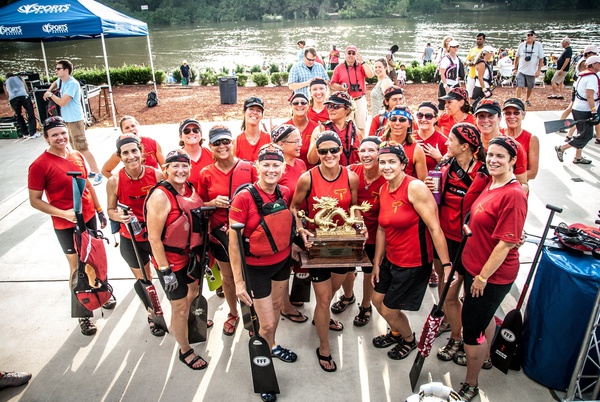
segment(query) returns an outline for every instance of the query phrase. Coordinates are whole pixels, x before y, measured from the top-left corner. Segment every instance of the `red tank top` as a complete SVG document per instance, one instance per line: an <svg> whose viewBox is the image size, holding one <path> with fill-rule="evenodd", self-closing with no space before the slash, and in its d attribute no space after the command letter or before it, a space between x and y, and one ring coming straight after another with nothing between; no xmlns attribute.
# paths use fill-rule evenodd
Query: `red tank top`
<svg viewBox="0 0 600 402"><path fill-rule="evenodd" d="M347 166L351 164L359 162L358 147L360 145L355 124L351 120L347 122L345 129L339 130L333 122L327 122L324 124L327 129L336 132L341 140L342 144L342 153L340 156L340 164L343 166Z"/></svg>
<svg viewBox="0 0 600 402"><path fill-rule="evenodd" d="M336 198L338 201L338 206L348 212L351 205L352 198L350 188L348 171L345 167L340 167L340 173L334 180L329 181L323 177L319 166L316 167L309 170L309 172L311 179L311 188L307 198L308 208L308 216L313 219L317 212L313 207L315 204L314 197L322 197L326 196ZM336 223L339 225L344 224L339 217L336 217Z"/></svg>
<svg viewBox="0 0 600 402"><path fill-rule="evenodd" d="M261 131L260 136L256 144L252 145L248 140L245 131L237 136L235 140L234 154L240 159L249 160L247 161L253 162L257 160L259 151L262 146L271 142L271 138L269 134L265 132Z"/></svg>
<svg viewBox="0 0 600 402"><path fill-rule="evenodd" d="M392 264L405 268L419 267L432 262L433 256L433 248L429 230L408 199L408 189L410 182L416 179L407 175L398 189L390 194L388 182L381 187L380 200L381 205L378 222L385 229L386 251L386 256Z"/></svg>
<svg viewBox="0 0 600 402"><path fill-rule="evenodd" d="M202 151L197 161L191 160L191 165L190 176L188 179L194 186L197 192L199 189L195 186L197 186L201 170L205 167L214 163L211 151L206 148L202 147Z"/></svg>
<svg viewBox="0 0 600 402"><path fill-rule="evenodd" d="M312 133L318 125L318 123L314 121L309 119L309 121L306 127L301 133L302 142L302 146L300 152L300 158L305 164L307 168L311 168L315 166L315 165L309 163L307 159L307 155L309 148L311 140ZM293 120L291 119L283 124L288 124L293 125Z"/></svg>
<svg viewBox="0 0 600 402"><path fill-rule="evenodd" d="M307 117L311 120L317 123L321 123L329 120L329 114L327 108L325 107L318 113L311 107L310 107L307 114Z"/></svg>
<svg viewBox="0 0 600 402"><path fill-rule="evenodd" d="M348 167L357 174L359 178L359 183L357 197L359 206L364 201L369 202L372 206L370 210L362 213L363 219L368 231L368 238L365 244L375 244L376 234L378 226L378 218L380 207L380 188L386 181L384 177L380 176L375 180L369 184L366 183L364 173L364 166L361 162L360 164L353 164Z"/></svg>
<svg viewBox="0 0 600 402"><path fill-rule="evenodd" d="M144 159L144 165L158 169L162 168L158 164L157 157L156 159L157 144L155 140L151 138L142 136L141 135L140 140L143 151L142 155Z"/></svg>
<svg viewBox="0 0 600 402"><path fill-rule="evenodd" d="M143 208L146 197L149 191L157 182L155 169L150 167L146 166L144 173L139 179L133 179L128 176L123 167L119 172L117 194L117 201L132 208L130 213L133 213L140 222L144 222L144 217ZM127 238L131 238L130 234L125 225L121 222L120 227L120 235ZM144 224L143 229L139 235L135 235L138 242L148 241L143 235L147 232Z"/></svg>

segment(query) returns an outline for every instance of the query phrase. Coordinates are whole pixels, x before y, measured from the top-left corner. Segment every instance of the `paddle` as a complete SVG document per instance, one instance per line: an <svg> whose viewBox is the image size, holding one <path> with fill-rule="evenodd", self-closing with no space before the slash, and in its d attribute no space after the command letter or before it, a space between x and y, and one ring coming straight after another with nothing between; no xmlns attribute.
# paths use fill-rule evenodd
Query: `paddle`
<svg viewBox="0 0 600 402"><path fill-rule="evenodd" d="M254 390L255 393L280 393L277 379L271 355L271 348L263 337L259 333L258 318L253 305L248 306L251 313L251 320L253 333L249 341L249 350ZM246 261L244 253L244 246L241 232L245 225L237 222L230 227L236 231L242 268L242 272L246 286L246 289L251 298L252 293L248 279Z"/></svg>
<svg viewBox="0 0 600 402"><path fill-rule="evenodd" d="M570 128L574 126L578 123L586 121L587 119L578 120L568 119L560 120L548 121L544 122L544 125L546 134L552 133L558 131Z"/></svg>
<svg viewBox="0 0 600 402"><path fill-rule="evenodd" d="M550 210L550 214L537 249L533 259L531 267L519 299L516 309L510 311L506 316L491 348L490 353L493 365L506 374L510 368L517 370L520 368L520 361L517 353L517 347L520 342L523 328L523 318L520 310L524 302L526 294L535 272L553 217L555 212L562 213L562 208L547 204L546 207Z"/></svg>
<svg viewBox="0 0 600 402"><path fill-rule="evenodd" d="M155 327L164 330L165 332L169 332L159 300L157 292L152 282L148 278L146 274L143 262L131 223L127 223L126 226L131 236L132 246L142 274L142 278L137 280L134 284L134 289L144 305L145 309L150 313L150 317L153 322ZM118 206L122 209L124 214L127 216L132 208L118 202Z"/></svg>
<svg viewBox="0 0 600 402"><path fill-rule="evenodd" d="M429 355L438 330L444 315L443 309L443 305L452 282L456 269L456 267L461 258L461 254L467 239L473 234L470 229L465 223L463 230L462 240L457 250L448 279L440 296L439 303L434 305L430 314L427 318L422 331L418 346L418 353L409 374L412 392L414 391L425 360Z"/></svg>
<svg viewBox="0 0 600 402"><path fill-rule="evenodd" d="M191 303L188 318L188 339L190 343L204 342L207 338L208 322L207 314L208 312L208 304L206 299L202 293L203 280L205 272L208 267L208 258L207 254L209 241L208 238L208 214L217 208L210 206L197 208L191 211L193 218L193 230L202 233L202 247L199 256L201 261L198 261L198 256L195 252L190 255L190 265L187 271L188 276L199 281L198 293Z"/></svg>

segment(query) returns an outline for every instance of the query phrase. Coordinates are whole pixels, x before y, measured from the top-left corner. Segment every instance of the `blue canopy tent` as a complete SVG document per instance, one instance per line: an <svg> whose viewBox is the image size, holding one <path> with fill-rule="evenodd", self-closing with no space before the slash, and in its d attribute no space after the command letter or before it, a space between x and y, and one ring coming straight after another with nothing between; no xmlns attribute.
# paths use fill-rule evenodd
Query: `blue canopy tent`
<svg viewBox="0 0 600 402"><path fill-rule="evenodd" d="M46 74L49 82L50 77L46 57L44 42L101 38L114 125L116 126L116 117L105 42L105 38L111 38L137 36L146 36L155 91L157 91L153 61L147 24L119 12L92 0L21 0L0 8L0 41L40 41Z"/></svg>

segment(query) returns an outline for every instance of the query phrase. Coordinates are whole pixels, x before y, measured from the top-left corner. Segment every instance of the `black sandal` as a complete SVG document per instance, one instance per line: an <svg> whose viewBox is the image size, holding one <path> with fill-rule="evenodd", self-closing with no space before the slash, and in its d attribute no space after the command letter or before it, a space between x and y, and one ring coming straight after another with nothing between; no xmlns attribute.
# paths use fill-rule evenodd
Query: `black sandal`
<svg viewBox="0 0 600 402"><path fill-rule="evenodd" d="M193 370L203 370L207 368L208 364L201 356L197 355L189 362L188 363L185 359L191 355L195 353L193 348L191 348L188 352L184 353L183 354L180 348L179 351L179 357L180 361L184 363L186 365ZM195 367L194 364L198 362L200 360L205 363L205 364L199 367Z"/></svg>
<svg viewBox="0 0 600 402"><path fill-rule="evenodd" d="M359 306L359 314L355 317L354 322L354 326L360 327L364 326L370 322L371 315L372 311L372 306L366 307Z"/></svg>
<svg viewBox="0 0 600 402"><path fill-rule="evenodd" d="M350 298L346 298L343 294L340 296L338 301L334 303L331 307L331 312L335 314L339 314L345 311L349 305L355 303L356 299L354 294L354 292Z"/></svg>
<svg viewBox="0 0 600 402"><path fill-rule="evenodd" d="M400 360L405 358L409 355L412 350L416 349L417 344L415 336L413 332L413 341L409 342L403 339L395 346L387 352L389 358L396 360Z"/></svg>
<svg viewBox="0 0 600 402"><path fill-rule="evenodd" d="M156 326L154 322L150 316L149 317L148 315L147 320L149 324L150 331L153 336L160 337L164 336L167 332L165 330Z"/></svg>
<svg viewBox="0 0 600 402"><path fill-rule="evenodd" d="M372 341L374 346L377 348L386 348L392 345L400 342L402 338L392 335L391 331L388 331L386 334L375 337Z"/></svg>
<svg viewBox="0 0 600 402"><path fill-rule="evenodd" d="M331 355L327 356L324 356L320 354L319 348L317 348L316 351L317 357L318 355L319 364L322 369L327 372L334 372L337 370L337 366L333 360ZM333 363L333 368L326 368L323 364L322 366L321 361L325 361L329 363Z"/></svg>

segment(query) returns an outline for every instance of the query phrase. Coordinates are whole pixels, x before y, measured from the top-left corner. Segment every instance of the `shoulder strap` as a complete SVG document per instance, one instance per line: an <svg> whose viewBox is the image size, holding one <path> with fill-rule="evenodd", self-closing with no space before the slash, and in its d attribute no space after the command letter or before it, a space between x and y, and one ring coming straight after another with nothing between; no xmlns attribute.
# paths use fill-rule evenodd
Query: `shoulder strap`
<svg viewBox="0 0 600 402"><path fill-rule="evenodd" d="M259 192L258 191L254 186L255 185L251 185L247 187L246 187L252 196L253 199L257 207L259 213L262 217L262 210L263 204L264 204Z"/></svg>

